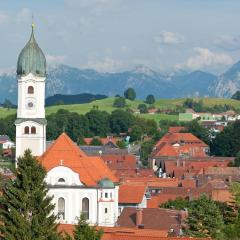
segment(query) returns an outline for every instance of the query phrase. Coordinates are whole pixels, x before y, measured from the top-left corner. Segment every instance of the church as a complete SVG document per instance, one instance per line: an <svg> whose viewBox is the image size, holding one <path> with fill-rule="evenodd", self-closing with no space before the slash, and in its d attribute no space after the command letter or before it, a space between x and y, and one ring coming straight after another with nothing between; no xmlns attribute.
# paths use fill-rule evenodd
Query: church
<svg viewBox="0 0 240 240"><path fill-rule="evenodd" d="M17 158L22 155L26 149L30 149L35 157L36 156L47 171L46 182L49 189L49 195L53 197L52 203L55 205L55 213L60 223L69 224L77 224L80 214L84 214L89 223L93 225L104 226L115 226L118 216L118 190L119 192L118 180L100 157L87 156L64 132L46 150L46 129L47 121L45 117L45 88L47 72L46 59L43 52L36 42L34 34L34 26L32 26L32 32L29 40L19 55L17 65L18 102L17 117L15 122L16 128L16 165L17 163Z"/></svg>

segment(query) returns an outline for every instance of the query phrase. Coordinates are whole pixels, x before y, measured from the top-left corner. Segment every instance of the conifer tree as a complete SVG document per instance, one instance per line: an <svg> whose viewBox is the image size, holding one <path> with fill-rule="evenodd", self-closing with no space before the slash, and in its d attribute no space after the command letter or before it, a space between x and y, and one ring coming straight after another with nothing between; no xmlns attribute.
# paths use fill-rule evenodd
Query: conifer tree
<svg viewBox="0 0 240 240"><path fill-rule="evenodd" d="M47 187L44 181L46 174L45 170L36 159L36 158L31 155L31 151L27 150L22 157L18 158L18 167L16 171L16 178L13 180L6 183L3 190L3 194L0 199L0 203L1 207L0 212L0 232L3 236L3 239L10 240L55 240L59 238L56 230L57 226L55 223L56 218L52 212L55 206L51 204L51 197L47 196Z"/></svg>
<svg viewBox="0 0 240 240"><path fill-rule="evenodd" d="M89 226L83 214L82 213L79 219L78 225L76 225L74 232L74 240L100 240L102 236L103 233L102 230L97 230L95 226Z"/></svg>

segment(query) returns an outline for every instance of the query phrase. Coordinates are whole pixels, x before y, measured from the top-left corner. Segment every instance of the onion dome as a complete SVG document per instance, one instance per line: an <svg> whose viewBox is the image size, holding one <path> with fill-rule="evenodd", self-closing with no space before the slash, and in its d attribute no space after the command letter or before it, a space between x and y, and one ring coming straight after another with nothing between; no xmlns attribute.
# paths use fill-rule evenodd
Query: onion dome
<svg viewBox="0 0 240 240"><path fill-rule="evenodd" d="M105 178L101 179L98 183L98 185L102 188L114 188L114 184L111 180L107 178Z"/></svg>
<svg viewBox="0 0 240 240"><path fill-rule="evenodd" d="M17 65L17 75L20 76L25 76L31 73L37 76L41 77L45 77L46 75L46 59L43 52L36 42L34 35L34 25L32 25L32 31L31 36L28 42L19 55Z"/></svg>

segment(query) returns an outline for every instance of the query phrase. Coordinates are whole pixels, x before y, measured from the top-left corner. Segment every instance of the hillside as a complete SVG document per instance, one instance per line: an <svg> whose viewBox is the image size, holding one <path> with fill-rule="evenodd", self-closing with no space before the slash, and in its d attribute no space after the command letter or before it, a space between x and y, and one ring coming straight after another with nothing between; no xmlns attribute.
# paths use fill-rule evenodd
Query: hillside
<svg viewBox="0 0 240 240"><path fill-rule="evenodd" d="M107 99L97 100L90 103L80 104L65 105L61 105L46 107L46 114L48 115L56 112L60 109L64 109L81 114L85 114L92 109L97 106L99 110L110 112L116 109L112 106L113 104L114 98L105 98ZM203 100L204 105L211 107L217 104L222 105L227 104L232 106L240 110L240 101L235 100L231 99L215 98L195 98L195 100ZM165 109L174 109L178 106L181 106L186 99L187 98L180 98L178 99L158 99L155 104L154 104L156 108ZM162 119L176 120L179 118L175 115L159 114L152 115L148 114L139 114L139 116L149 119L153 119L157 121L157 122ZM140 103L144 103L144 101L140 100L131 101L127 100L127 106L124 108L136 109ZM3 118L11 114L16 113L16 110L12 109L8 110L0 107L0 117Z"/></svg>

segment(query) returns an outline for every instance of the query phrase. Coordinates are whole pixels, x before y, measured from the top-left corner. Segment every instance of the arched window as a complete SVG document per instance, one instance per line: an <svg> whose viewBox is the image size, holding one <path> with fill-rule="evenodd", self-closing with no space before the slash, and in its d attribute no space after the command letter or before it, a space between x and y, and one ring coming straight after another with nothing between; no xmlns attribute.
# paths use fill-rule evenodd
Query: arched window
<svg viewBox="0 0 240 240"><path fill-rule="evenodd" d="M33 86L29 86L28 89L28 94L34 94L34 87Z"/></svg>
<svg viewBox="0 0 240 240"><path fill-rule="evenodd" d="M36 127L32 126L34 127L31 127L31 134L36 134Z"/></svg>
<svg viewBox="0 0 240 240"><path fill-rule="evenodd" d="M89 199L87 198L83 198L82 201L82 213L85 217L86 220L90 219L89 218Z"/></svg>
<svg viewBox="0 0 240 240"><path fill-rule="evenodd" d="M29 127L27 126L25 126L24 130L24 134L29 134Z"/></svg>
<svg viewBox="0 0 240 240"><path fill-rule="evenodd" d="M59 198L58 201L58 212L57 216L59 220L64 220L65 218L65 199L63 198Z"/></svg>
<svg viewBox="0 0 240 240"><path fill-rule="evenodd" d="M59 178L58 181L58 183L65 183L65 179L63 178Z"/></svg>

